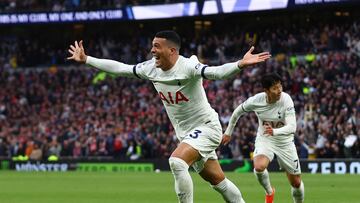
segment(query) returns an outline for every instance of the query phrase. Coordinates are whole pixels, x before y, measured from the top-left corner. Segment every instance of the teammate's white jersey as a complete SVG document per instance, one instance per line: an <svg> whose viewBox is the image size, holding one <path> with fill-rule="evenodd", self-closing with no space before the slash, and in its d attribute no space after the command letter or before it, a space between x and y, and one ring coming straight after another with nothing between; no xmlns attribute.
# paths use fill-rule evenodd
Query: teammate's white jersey
<svg viewBox="0 0 360 203"><path fill-rule="evenodd" d="M237 62L229 63L216 67L209 67L200 63L195 55L187 59L180 55L175 65L170 70L165 71L155 66L155 59L150 60L133 66L110 60L102 59L97 59L93 57L88 57L86 63L91 65L99 69L122 76L129 77L134 77L151 80L155 88L166 109L168 115L174 127L176 134L180 140L195 128L206 123L215 121L219 123L218 115L210 105L207 99L202 83L203 78L210 79L224 79L239 72L240 70L237 65Z"/></svg>
<svg viewBox="0 0 360 203"><path fill-rule="evenodd" d="M259 124L257 134L257 139L265 139L271 142L274 142L278 144L285 143L283 144L293 141L295 130L296 132L296 119L294 105L293 101L290 96L286 92L282 92L279 100L271 104L267 103L266 98L267 97L265 92L261 92L249 98L244 102L237 107L232 115L227 128L225 134L231 135L238 119L242 115L247 112L254 111L257 116ZM271 125L273 129L273 136L264 135L264 127L265 123Z"/></svg>

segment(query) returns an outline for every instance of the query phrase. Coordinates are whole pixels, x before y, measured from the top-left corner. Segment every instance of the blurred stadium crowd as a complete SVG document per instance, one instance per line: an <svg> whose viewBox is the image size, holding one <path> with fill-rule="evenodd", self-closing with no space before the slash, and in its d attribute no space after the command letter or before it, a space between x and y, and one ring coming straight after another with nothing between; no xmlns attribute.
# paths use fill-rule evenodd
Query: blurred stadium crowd
<svg viewBox="0 0 360 203"><path fill-rule="evenodd" d="M35 160L47 159L51 154L61 157L82 157L103 156L134 159L143 158L167 158L176 146L177 140L164 108L151 83L143 80L107 77L104 81L97 72L89 68L74 66L65 60L67 47L70 42L65 43L60 40L47 41L43 38L3 35L1 37L0 52L0 156L10 157L26 155ZM239 26L232 26L220 32L205 32L197 36L187 36L183 38L182 55L187 56L195 54L205 63L215 65L238 59L242 56L251 44L255 44L257 50L269 50L274 57L268 62L244 71L233 79L222 81L203 81L209 101L219 114L224 130L233 110L248 97L262 91L259 80L264 73L276 71L283 77L285 91L289 93L294 101L297 114L298 129L295 138L300 158L360 158L360 34L360 21L348 21L340 23L330 24L325 23L313 24L309 27L293 26L287 28L271 27L246 32ZM151 35L139 35L130 39L118 39L116 32L91 35L84 37L86 52L92 56L109 58L133 64L150 59ZM256 114L250 113L239 120L231 143L218 149L219 158L251 158L257 127ZM34 67L22 69L18 67ZM58 1L64 3L69 1Z"/></svg>

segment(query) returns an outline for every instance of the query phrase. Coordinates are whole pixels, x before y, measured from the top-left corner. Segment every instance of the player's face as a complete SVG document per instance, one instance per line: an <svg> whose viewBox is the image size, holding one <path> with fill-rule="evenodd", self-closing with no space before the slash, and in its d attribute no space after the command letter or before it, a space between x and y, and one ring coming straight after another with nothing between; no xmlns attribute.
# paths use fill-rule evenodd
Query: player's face
<svg viewBox="0 0 360 203"><path fill-rule="evenodd" d="M151 52L155 60L156 67L161 68L168 68L168 67L170 63L171 48L170 48L166 39L164 38L158 38L156 37L153 39Z"/></svg>
<svg viewBox="0 0 360 203"><path fill-rule="evenodd" d="M277 82L279 83L276 83L270 87L271 88L265 90L266 95L267 93L268 101L269 103L273 103L279 100L281 96L281 94L283 90L281 82Z"/></svg>

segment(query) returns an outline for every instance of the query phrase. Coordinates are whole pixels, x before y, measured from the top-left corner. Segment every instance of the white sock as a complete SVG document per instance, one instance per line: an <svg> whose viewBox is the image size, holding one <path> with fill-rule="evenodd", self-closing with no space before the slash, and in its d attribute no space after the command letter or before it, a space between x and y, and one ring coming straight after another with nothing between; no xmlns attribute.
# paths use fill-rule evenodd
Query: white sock
<svg viewBox="0 0 360 203"><path fill-rule="evenodd" d="M177 195L179 202L180 203L193 203L193 185L191 177L188 170L189 166L188 165L185 161L179 158L175 157L170 157L169 160L169 165L175 180L175 191Z"/></svg>
<svg viewBox="0 0 360 203"><path fill-rule="evenodd" d="M226 178L218 184L216 185L212 185L212 187L222 195L224 200L228 203L245 203L245 202L242 198L241 192L240 191L231 181Z"/></svg>
<svg viewBox="0 0 360 203"><path fill-rule="evenodd" d="M301 182L300 187L298 188L291 187L291 191L294 202L295 203L303 203L304 199L305 192L304 187L304 185L302 181Z"/></svg>
<svg viewBox="0 0 360 203"><path fill-rule="evenodd" d="M254 168L254 173L257 178L259 182L263 187L268 195L272 194L272 188L270 182L269 174L267 169L266 169L262 172L257 172Z"/></svg>

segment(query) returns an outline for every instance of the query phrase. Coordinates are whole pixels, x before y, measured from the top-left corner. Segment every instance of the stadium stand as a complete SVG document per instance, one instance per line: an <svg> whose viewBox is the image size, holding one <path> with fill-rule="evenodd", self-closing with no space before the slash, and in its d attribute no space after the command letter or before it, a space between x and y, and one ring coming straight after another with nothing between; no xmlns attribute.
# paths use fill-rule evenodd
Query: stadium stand
<svg viewBox="0 0 360 203"><path fill-rule="evenodd" d="M57 26L69 31L58 34L53 24L43 29L44 25L35 25L27 28L1 27L5 34L0 36L0 156L7 157L26 155L35 160L46 159L50 156L69 157L105 156L130 159L147 158L168 158L176 145L176 137L164 109L151 84L146 81L106 76L105 80L96 81L97 71L83 67L77 67L65 60L68 46L75 39L84 38L87 53L99 57L109 58L133 64L149 59L152 35L158 29L170 28L165 22L157 21L155 27L145 32L143 27L152 26L148 22L140 22L128 27L128 22L120 23L119 28L111 30L114 23L108 23L92 29L93 24L71 24ZM263 14L256 18L257 25L251 25L244 20L239 23L233 17L227 27L211 17L204 20L201 29L187 29L193 26L194 20L184 19L184 26L175 27L183 37L182 54L186 56L196 54L206 64L219 64L236 59L244 53L250 45L255 45L257 51L269 50L274 56L269 62L245 71L236 77L226 81L203 81L209 101L219 114L224 130L234 108L246 98L262 90L258 81L262 74L273 71L278 72L283 78L285 90L292 96L296 106L298 128L295 142L298 148L300 158L360 158L360 68L360 41L359 30L360 22L355 18L334 16L331 25L321 17L306 20L306 14L301 15L300 25L288 22L284 19L276 24L265 24L280 19L283 14L280 13L264 22L268 14ZM256 134L257 120L253 113L239 120L230 145L218 148L219 157L241 159L251 157ZM0 11L12 11L30 8L49 9L77 9L75 4L88 9L94 7L99 8L98 1L72 1L5 1L1 2ZM119 1L113 0L100 6L132 4L136 1ZM253 15L243 16L246 20L254 20ZM103 32L104 27L112 32ZM24 28L33 31L24 33ZM122 33L125 28L132 31ZM210 21L211 27L205 27ZM74 7L68 8L68 3Z"/></svg>

